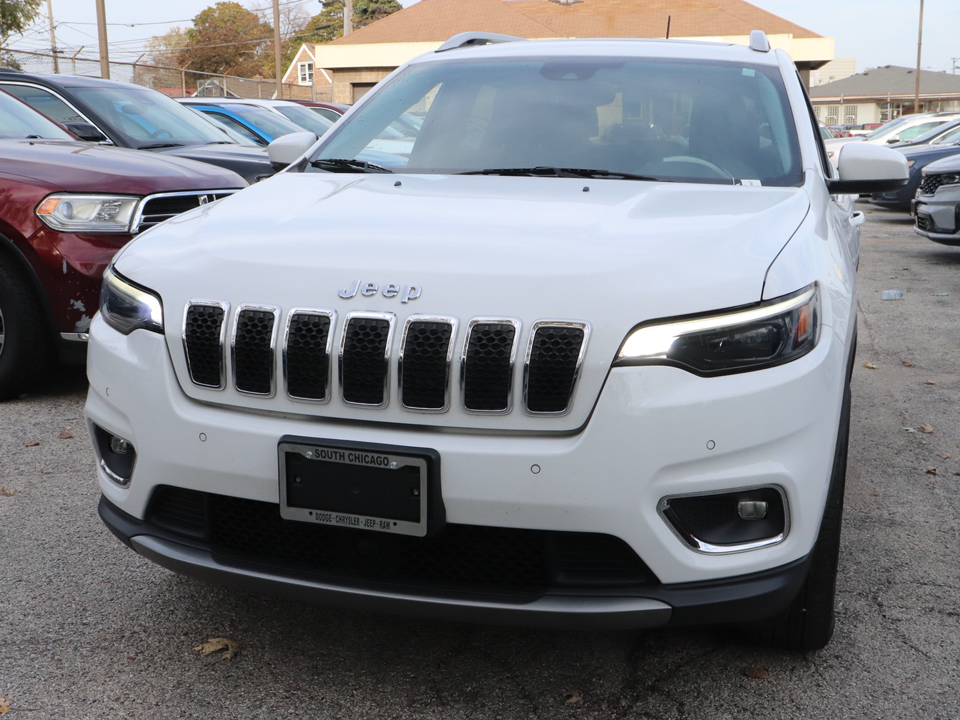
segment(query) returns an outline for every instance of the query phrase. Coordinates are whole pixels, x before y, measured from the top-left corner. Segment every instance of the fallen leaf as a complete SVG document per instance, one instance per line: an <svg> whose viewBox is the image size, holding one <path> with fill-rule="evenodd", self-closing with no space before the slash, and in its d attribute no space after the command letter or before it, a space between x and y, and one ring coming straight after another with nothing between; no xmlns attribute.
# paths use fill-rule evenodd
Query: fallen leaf
<svg viewBox="0 0 960 720"><path fill-rule="evenodd" d="M926 434L930 434L934 433L934 429L931 425L927 424L923 424L917 429L921 432Z"/></svg>
<svg viewBox="0 0 960 720"><path fill-rule="evenodd" d="M134 656L127 656L127 660L132 662L137 660L138 659Z"/></svg>
<svg viewBox="0 0 960 720"><path fill-rule="evenodd" d="M871 493L871 496L874 497L878 497L881 496L877 493Z"/></svg>
<svg viewBox="0 0 960 720"><path fill-rule="evenodd" d="M70 439L75 437L74 434L67 429L65 429L61 431L60 436L59 434L60 439Z"/></svg>
<svg viewBox="0 0 960 720"><path fill-rule="evenodd" d="M207 642L199 646L192 648L202 655L210 655L210 654L223 651L222 659L228 660L232 659L239 654L239 645L235 642L226 638L210 638Z"/></svg>
<svg viewBox="0 0 960 720"><path fill-rule="evenodd" d="M13 497L15 494L15 490L9 489L5 486L0 486L0 495L7 497Z"/></svg>
<svg viewBox="0 0 960 720"><path fill-rule="evenodd" d="M922 445L927 446L930 444L929 441L923 440L919 443Z"/></svg>
<svg viewBox="0 0 960 720"><path fill-rule="evenodd" d="M927 474L935 475L939 474L936 467L929 467L929 465L926 469Z"/></svg>
<svg viewBox="0 0 960 720"><path fill-rule="evenodd" d="M941 459L949 459L953 456L949 453L941 453L940 455Z"/></svg>
<svg viewBox="0 0 960 720"><path fill-rule="evenodd" d="M0 715L4 715L10 711L9 699L0 695Z"/></svg>
<svg viewBox="0 0 960 720"><path fill-rule="evenodd" d="M903 361L902 364L905 367L914 367L914 364L911 363L907 361Z"/></svg>
<svg viewBox="0 0 960 720"><path fill-rule="evenodd" d="M904 427L902 429L906 432L911 433L915 433L918 431L917 430L911 427Z"/></svg>
<svg viewBox="0 0 960 720"><path fill-rule="evenodd" d="M25 448L26 447L36 447L40 445L40 442L34 441L24 443Z"/></svg>
<svg viewBox="0 0 960 720"><path fill-rule="evenodd" d="M566 704L582 704L582 697L580 693L576 691L566 691L563 693L563 697Z"/></svg>
<svg viewBox="0 0 960 720"><path fill-rule="evenodd" d="M745 675L750 678L755 679L769 679L770 675L769 671L761 668L752 667L744 669Z"/></svg>
<svg viewBox="0 0 960 720"><path fill-rule="evenodd" d="M925 384L929 386L933 386L936 385L935 381L930 380L926 380L925 383Z"/></svg>
<svg viewBox="0 0 960 720"><path fill-rule="evenodd" d="M73 428L73 426L67 426L66 425L65 430L72 430Z"/></svg>
<svg viewBox="0 0 960 720"><path fill-rule="evenodd" d="M866 361L863 365L865 368L874 370L879 368L877 366L872 363Z"/></svg>

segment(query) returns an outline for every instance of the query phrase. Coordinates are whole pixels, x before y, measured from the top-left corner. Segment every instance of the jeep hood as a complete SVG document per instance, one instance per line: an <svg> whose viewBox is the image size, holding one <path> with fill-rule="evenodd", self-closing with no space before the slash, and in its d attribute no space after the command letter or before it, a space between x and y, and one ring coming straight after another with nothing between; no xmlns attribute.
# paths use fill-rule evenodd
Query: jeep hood
<svg viewBox="0 0 960 720"><path fill-rule="evenodd" d="M802 188L776 188L557 178L283 173L224 200L170 220L129 244L115 263L120 273L162 295L170 349L183 355L179 344L185 303L197 298L276 306L335 310L340 317L357 310L396 313L399 328L410 313L455 316L464 328L473 317L518 318L526 332L537 319L588 321L593 329L587 355L581 390L596 393L623 339L633 326L648 320L733 307L760 301L767 269L807 215L810 200ZM343 298L357 282L377 284L377 293ZM576 428L587 416L579 411L563 421ZM405 288L420 287L419 297L402 303ZM358 410L331 406L334 415L350 417ZM391 298L382 291L389 283L401 289ZM178 367L186 392L195 392ZM413 423L409 413L392 421ZM242 395L237 404L257 404Z"/></svg>

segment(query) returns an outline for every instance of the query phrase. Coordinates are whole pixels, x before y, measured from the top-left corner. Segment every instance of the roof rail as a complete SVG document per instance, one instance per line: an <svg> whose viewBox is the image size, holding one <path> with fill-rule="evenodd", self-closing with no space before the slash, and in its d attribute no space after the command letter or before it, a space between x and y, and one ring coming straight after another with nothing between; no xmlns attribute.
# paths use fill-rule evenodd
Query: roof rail
<svg viewBox="0 0 960 720"><path fill-rule="evenodd" d="M500 34L481 32L464 32L454 36L444 43L435 51L437 53L465 47L507 42L518 41L524 39L518 37Z"/></svg>
<svg viewBox="0 0 960 720"><path fill-rule="evenodd" d="M752 50L765 53L770 51L771 47L769 41L765 32L761 30L753 30L750 35L749 45Z"/></svg>

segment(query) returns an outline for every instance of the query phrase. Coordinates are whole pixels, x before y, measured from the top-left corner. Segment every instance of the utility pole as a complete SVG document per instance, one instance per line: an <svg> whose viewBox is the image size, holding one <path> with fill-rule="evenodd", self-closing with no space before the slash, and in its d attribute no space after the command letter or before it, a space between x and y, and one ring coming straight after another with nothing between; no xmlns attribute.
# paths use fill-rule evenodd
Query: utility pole
<svg viewBox="0 0 960 720"><path fill-rule="evenodd" d="M919 114L919 109L920 81L921 65L922 34L923 20L923 14L924 0L920 0L920 15L918 35L918 50L916 76L914 110L914 114Z"/></svg>
<svg viewBox="0 0 960 720"><path fill-rule="evenodd" d="M346 36L353 32L353 0L344 0L344 28L343 35Z"/></svg>
<svg viewBox="0 0 960 720"><path fill-rule="evenodd" d="M54 73L59 75L59 66L56 43L54 20L52 6L52 0L47 0L48 14L50 29L51 50L53 57Z"/></svg>
<svg viewBox="0 0 960 720"><path fill-rule="evenodd" d="M952 74L956 75L957 66L958 68L957 62L960 58L951 58L952 66Z"/></svg>
<svg viewBox="0 0 960 720"><path fill-rule="evenodd" d="M99 46L101 70L101 77L104 79L109 79L110 75L109 54L107 42L107 27L105 13L104 0L96 0Z"/></svg>
<svg viewBox="0 0 960 720"><path fill-rule="evenodd" d="M275 58L276 99L283 100L282 91L281 54L280 22L279 0L273 0L274 30Z"/></svg>

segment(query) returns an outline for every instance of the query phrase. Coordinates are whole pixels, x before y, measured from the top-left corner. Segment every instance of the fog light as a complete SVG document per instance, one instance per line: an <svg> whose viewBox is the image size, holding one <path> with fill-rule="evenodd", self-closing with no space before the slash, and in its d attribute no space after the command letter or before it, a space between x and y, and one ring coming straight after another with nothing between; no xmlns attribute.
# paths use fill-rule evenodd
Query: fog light
<svg viewBox="0 0 960 720"><path fill-rule="evenodd" d="M725 553L746 551L777 544L785 538L789 528L789 521L785 495L779 487L768 486L715 493L702 493L693 495L664 497L659 503L658 511L679 538L697 551L707 553Z"/></svg>
<svg viewBox="0 0 960 720"><path fill-rule="evenodd" d="M739 517L745 520L759 520L766 517L768 509L768 503L763 501L740 501L738 504L738 513Z"/></svg>
<svg viewBox="0 0 960 720"><path fill-rule="evenodd" d="M127 441L116 436L111 436L110 443L111 451L117 454L126 454L132 451L132 445Z"/></svg>
<svg viewBox="0 0 960 720"><path fill-rule="evenodd" d="M93 434L97 451L100 458L100 467L111 481L122 487L127 487L131 481L136 459L136 452L133 444L129 441L95 425Z"/></svg>

